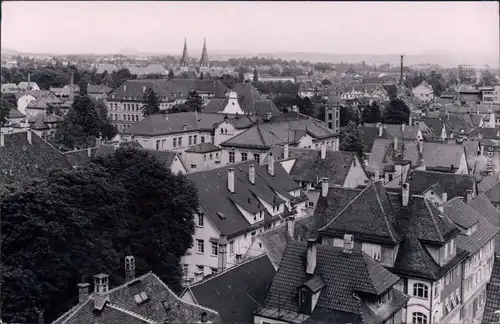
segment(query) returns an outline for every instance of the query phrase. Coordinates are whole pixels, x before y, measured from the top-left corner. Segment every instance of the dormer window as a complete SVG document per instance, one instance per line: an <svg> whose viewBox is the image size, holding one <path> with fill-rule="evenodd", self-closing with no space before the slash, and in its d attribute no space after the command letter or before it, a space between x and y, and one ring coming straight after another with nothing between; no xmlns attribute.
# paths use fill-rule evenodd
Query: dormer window
<svg viewBox="0 0 500 324"><path fill-rule="evenodd" d="M477 228L477 224L472 225L471 227L467 228L466 232L466 236L467 235L469 236L476 232Z"/></svg>
<svg viewBox="0 0 500 324"><path fill-rule="evenodd" d="M309 289L305 288L301 288L299 291L299 312L303 314L312 314L312 293Z"/></svg>
<svg viewBox="0 0 500 324"><path fill-rule="evenodd" d="M384 293L378 297L378 305L379 307L383 305L389 301L391 300L392 296L392 289L390 289L390 290Z"/></svg>
<svg viewBox="0 0 500 324"><path fill-rule="evenodd" d="M143 285L141 281L136 281L128 285L131 294L137 304L141 304L149 299L146 293Z"/></svg>

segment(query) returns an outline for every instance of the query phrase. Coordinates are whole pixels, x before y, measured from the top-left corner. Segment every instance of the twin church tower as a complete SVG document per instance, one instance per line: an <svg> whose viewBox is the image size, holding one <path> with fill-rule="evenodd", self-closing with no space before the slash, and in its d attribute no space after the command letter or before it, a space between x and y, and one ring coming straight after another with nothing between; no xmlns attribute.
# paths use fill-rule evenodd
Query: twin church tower
<svg viewBox="0 0 500 324"><path fill-rule="evenodd" d="M206 39L204 39L204 42L201 56L200 60L198 64L199 64L200 73L204 72L208 72L210 69L208 54L206 44ZM185 39L183 51L180 63L181 68L181 72L185 72L189 71L190 64L189 61L187 46L187 40Z"/></svg>

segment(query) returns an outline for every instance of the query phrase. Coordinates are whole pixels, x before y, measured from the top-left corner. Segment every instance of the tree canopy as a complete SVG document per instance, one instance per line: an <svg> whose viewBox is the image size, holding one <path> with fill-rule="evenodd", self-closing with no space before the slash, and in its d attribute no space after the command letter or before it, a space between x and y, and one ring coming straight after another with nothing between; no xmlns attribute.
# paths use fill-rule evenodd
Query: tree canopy
<svg viewBox="0 0 500 324"><path fill-rule="evenodd" d="M142 110L144 118L145 117L156 114L160 112L160 104L158 96L156 94L152 88L148 88L148 90L144 93L143 100L143 105Z"/></svg>
<svg viewBox="0 0 500 324"><path fill-rule="evenodd" d="M363 145L361 137L361 132L359 128L354 121L350 121L345 127L341 128L340 132L339 145L341 151L345 151L356 152L360 158L363 156Z"/></svg>
<svg viewBox="0 0 500 324"><path fill-rule="evenodd" d="M359 118L357 114L358 113L353 112L350 107L346 106L341 106L339 110L339 123L340 127L344 127L347 126L350 121L352 121L356 124L360 123L359 122Z"/></svg>
<svg viewBox="0 0 500 324"><path fill-rule="evenodd" d="M380 109L379 105L375 102L372 103L372 104L368 106L363 109L362 119L364 123L377 123L382 121Z"/></svg>
<svg viewBox="0 0 500 324"><path fill-rule="evenodd" d="M404 101L400 99L393 99L385 110L383 118L385 124L407 124L410 116L410 110Z"/></svg>
<svg viewBox="0 0 500 324"><path fill-rule="evenodd" d="M182 274L180 259L192 245L192 236L195 230L193 216L198 206L196 188L182 175L175 175L146 152L129 147L118 149L114 154L99 158L86 166L70 170L55 170L47 178L7 187L0 191L0 201L2 212L2 292L1 297L2 319L8 322L36 322L37 315L35 309L44 309L46 320L52 321L77 303L78 296L76 284L84 278L88 281L94 275L100 272L109 273L111 285L118 285L124 282L123 260L126 255L134 255L138 273L152 271L176 291L180 292L180 281Z"/></svg>
<svg viewBox="0 0 500 324"><path fill-rule="evenodd" d="M244 83L245 81L244 71L243 67L240 67L238 77L238 83Z"/></svg>
<svg viewBox="0 0 500 324"><path fill-rule="evenodd" d="M255 68L253 72L253 82L257 82L259 81L258 72L256 68Z"/></svg>
<svg viewBox="0 0 500 324"><path fill-rule="evenodd" d="M193 90L188 93L187 101L186 99L185 105L188 107L190 111L196 111L200 112L202 108L203 104L203 100L199 94L194 90Z"/></svg>

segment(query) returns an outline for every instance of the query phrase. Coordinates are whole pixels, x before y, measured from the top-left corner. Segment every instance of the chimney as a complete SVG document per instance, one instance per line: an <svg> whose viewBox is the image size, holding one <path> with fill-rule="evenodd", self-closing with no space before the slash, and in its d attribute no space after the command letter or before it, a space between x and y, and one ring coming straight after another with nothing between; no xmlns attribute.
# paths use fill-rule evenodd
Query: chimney
<svg viewBox="0 0 500 324"><path fill-rule="evenodd" d="M146 91L146 86L144 86L142 88L144 94Z"/></svg>
<svg viewBox="0 0 500 324"><path fill-rule="evenodd" d="M401 129L403 133L405 130L405 125L404 122L401 126Z"/></svg>
<svg viewBox="0 0 500 324"><path fill-rule="evenodd" d="M70 90L69 99L73 101L74 99L74 75L75 74L71 73L69 89Z"/></svg>
<svg viewBox="0 0 500 324"><path fill-rule="evenodd" d="M323 178L322 181L322 188L321 193L322 197L327 197L329 188L329 179L327 178Z"/></svg>
<svg viewBox="0 0 500 324"><path fill-rule="evenodd" d="M30 129L28 129L27 132L27 139L30 145L31 143L32 145L32 133Z"/></svg>
<svg viewBox="0 0 500 324"><path fill-rule="evenodd" d="M316 267L317 255L317 244L315 239L308 239L307 242L307 258L306 273L311 275L314 274L314 271Z"/></svg>
<svg viewBox="0 0 500 324"><path fill-rule="evenodd" d="M418 149L420 154L423 154L424 144L423 140L420 140L418 143Z"/></svg>
<svg viewBox="0 0 500 324"><path fill-rule="evenodd" d="M84 282L77 284L79 293L79 303L82 303L86 301L89 295L89 288L90 284L85 282Z"/></svg>
<svg viewBox="0 0 500 324"><path fill-rule="evenodd" d="M394 137L394 150L397 150L398 148L398 141L397 137Z"/></svg>
<svg viewBox="0 0 500 324"><path fill-rule="evenodd" d="M135 258L132 256L126 256L125 259L125 281L127 282L131 281L135 279Z"/></svg>
<svg viewBox="0 0 500 324"><path fill-rule="evenodd" d="M403 85L403 55L401 55L401 59L400 72L400 85Z"/></svg>
<svg viewBox="0 0 500 324"><path fill-rule="evenodd" d="M284 158L285 160L289 158L289 145L288 143L284 145Z"/></svg>
<svg viewBox="0 0 500 324"><path fill-rule="evenodd" d="M447 192L443 192L442 195L442 199L443 203L447 202L448 197Z"/></svg>
<svg viewBox="0 0 500 324"><path fill-rule="evenodd" d="M472 199L472 190L467 190L466 193L466 203L469 203Z"/></svg>
<svg viewBox="0 0 500 324"><path fill-rule="evenodd" d="M228 242L225 236L221 236L221 237L218 243L219 245L219 249L218 268L219 272L222 272L226 270L227 266L227 248Z"/></svg>
<svg viewBox="0 0 500 324"><path fill-rule="evenodd" d="M411 126L413 125L413 119L410 115L409 120L409 121L408 125Z"/></svg>
<svg viewBox="0 0 500 324"><path fill-rule="evenodd" d="M5 136L2 129L0 129L0 147L4 147L5 145Z"/></svg>
<svg viewBox="0 0 500 324"><path fill-rule="evenodd" d="M249 167L249 180L251 184L255 184L255 166L254 164L250 164Z"/></svg>
<svg viewBox="0 0 500 324"><path fill-rule="evenodd" d="M409 202L409 185L408 183L404 183L402 187L402 205L403 207L407 207Z"/></svg>
<svg viewBox="0 0 500 324"><path fill-rule="evenodd" d="M378 136L381 137L382 137L383 133L383 127L381 123L378 123Z"/></svg>
<svg viewBox="0 0 500 324"><path fill-rule="evenodd" d="M234 168L229 168L228 171L228 190L232 193L236 192L235 191L234 185L235 187L234 178Z"/></svg>
<svg viewBox="0 0 500 324"><path fill-rule="evenodd" d="M323 159L323 161L326 157L326 145L323 141L321 144L321 159Z"/></svg>
<svg viewBox="0 0 500 324"><path fill-rule="evenodd" d="M126 92L126 87L127 87L125 83L123 86L123 92Z"/></svg>
<svg viewBox="0 0 500 324"><path fill-rule="evenodd" d="M31 86L31 82L30 73L28 73L28 85L29 89Z"/></svg>
<svg viewBox="0 0 500 324"><path fill-rule="evenodd" d="M353 249L354 245L354 239L353 235L349 234L345 234L344 236L343 247L343 252L346 253L351 253Z"/></svg>
<svg viewBox="0 0 500 324"><path fill-rule="evenodd" d="M375 173L375 179L373 180L378 181L379 181L380 177L380 175L379 170L376 170Z"/></svg>
<svg viewBox="0 0 500 324"><path fill-rule="evenodd" d="M92 152L91 148L87 148L87 154L90 159L92 156Z"/></svg>
<svg viewBox="0 0 500 324"><path fill-rule="evenodd" d="M291 216L287 218L286 227L287 225L287 232L290 238L294 239L294 227L295 225L294 218L295 217Z"/></svg>
<svg viewBox="0 0 500 324"><path fill-rule="evenodd" d="M103 273L101 273L94 276L94 309L98 310L102 310L109 299L109 294L108 296L109 288L109 276Z"/></svg>
<svg viewBox="0 0 500 324"><path fill-rule="evenodd" d="M274 157L272 153L269 153L268 164L268 171L269 175L274 176L274 166L275 162L274 161Z"/></svg>
<svg viewBox="0 0 500 324"><path fill-rule="evenodd" d="M480 142L480 155L483 156L484 156L484 144L483 146Z"/></svg>

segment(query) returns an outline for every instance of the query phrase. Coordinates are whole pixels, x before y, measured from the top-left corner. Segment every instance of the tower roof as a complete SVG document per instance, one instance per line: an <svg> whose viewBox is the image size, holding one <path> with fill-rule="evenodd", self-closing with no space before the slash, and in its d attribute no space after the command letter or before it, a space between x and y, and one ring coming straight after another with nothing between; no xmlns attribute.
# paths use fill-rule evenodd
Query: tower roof
<svg viewBox="0 0 500 324"><path fill-rule="evenodd" d="M200 65L203 66L208 66L209 62L209 60L207 50L206 43L206 39L204 39L204 43L202 53L200 60Z"/></svg>
<svg viewBox="0 0 500 324"><path fill-rule="evenodd" d="M181 63L181 66L184 66L188 65L189 62L188 57L187 44L187 40L185 39L183 51L180 63Z"/></svg>

